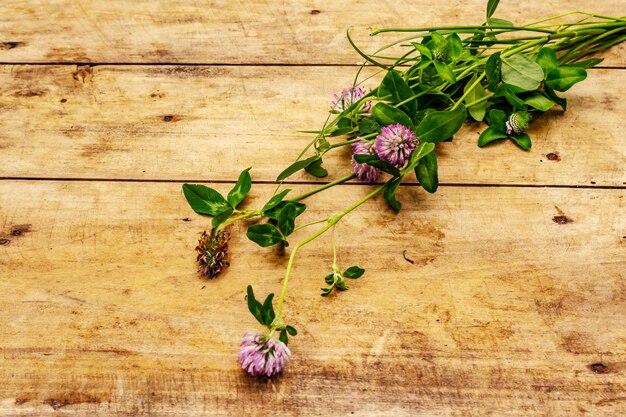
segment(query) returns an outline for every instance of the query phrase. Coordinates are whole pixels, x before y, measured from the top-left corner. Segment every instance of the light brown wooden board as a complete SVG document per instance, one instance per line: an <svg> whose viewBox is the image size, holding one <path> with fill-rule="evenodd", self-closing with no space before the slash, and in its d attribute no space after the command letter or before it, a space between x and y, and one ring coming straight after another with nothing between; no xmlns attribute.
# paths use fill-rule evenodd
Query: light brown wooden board
<svg viewBox="0 0 626 417"><path fill-rule="evenodd" d="M331 0L308 2L262 0L244 1L134 1L116 0L102 1L33 0L5 2L0 6L0 62L215 63L355 64L361 59L348 44L344 31L352 26L356 43L370 52L398 37L386 36L369 37L370 28L393 27L413 27L441 25L479 25L484 22L486 1L461 1L433 2L429 0L376 1L370 0L356 2ZM534 1L503 1L494 15L521 25L568 11L580 10L619 17L624 14L624 2L620 0L604 0L591 3L585 0ZM624 45L607 52L605 66L622 66L626 65Z"/></svg>
<svg viewBox="0 0 626 417"><path fill-rule="evenodd" d="M0 414L7 416L90 415L124 416L277 415L294 416L351 415L394 416L616 416L625 414L626 327L624 323L626 253L625 190L499 187L442 187L434 197L415 187L402 187L399 193L405 209L395 216L379 197L348 216L337 230L339 261L343 267L358 263L368 271L345 292L323 300L318 293L331 259L328 235L303 249L297 259L284 317L301 331L292 341L293 361L284 375L271 381L247 377L235 360L240 334L258 328L245 309L244 289L251 282L259 295L279 290L287 254L259 248L245 239L241 225L232 229L231 265L219 279L205 282L195 272L193 249L197 232L209 222L189 210L177 183L30 181L0 181L0 324ZM329 215L368 192L365 186L344 186L313 198L311 212L303 214L303 221ZM273 186L254 187L247 207L258 207L270 196ZM552 221L558 214L571 220L563 225ZM230 184L211 184L224 193Z"/></svg>
<svg viewBox="0 0 626 417"><path fill-rule="evenodd" d="M356 70L351 67L258 67L100 66L78 69L74 66L18 66L1 66L0 79L4 87L0 97L0 146L3 156L0 177L145 179L172 180L235 180L242 169L251 166L256 181L272 181L282 169L291 163L313 136L295 132L304 129L320 129L325 119L332 94L351 82ZM565 114L557 107L533 123L529 132L534 141L531 152L523 152L511 142L499 143L481 149L476 146L477 138L486 125L481 123L468 123L452 142L438 145L441 182L471 184L520 184L620 186L626 183L625 101L621 99L626 93L626 72L618 70L590 70L588 79L568 91L569 109ZM341 177L350 171L348 148L326 155L325 162L331 173L327 180ZM310 175L295 175L293 179L311 181ZM366 85L373 89L377 84L373 81Z"/></svg>

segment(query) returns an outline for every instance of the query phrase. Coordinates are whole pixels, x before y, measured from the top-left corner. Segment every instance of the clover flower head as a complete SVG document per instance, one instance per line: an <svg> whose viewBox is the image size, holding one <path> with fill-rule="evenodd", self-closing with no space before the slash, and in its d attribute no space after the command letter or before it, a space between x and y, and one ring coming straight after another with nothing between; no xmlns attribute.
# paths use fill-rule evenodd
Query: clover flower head
<svg viewBox="0 0 626 417"><path fill-rule="evenodd" d="M335 99L332 103L331 110L336 110L342 112L361 99L365 96L366 92L364 89L358 86L354 86L356 87L344 88L340 94L334 94L334 99ZM369 113L371 109L371 101L364 101L361 105L358 111L361 113Z"/></svg>
<svg viewBox="0 0 626 417"><path fill-rule="evenodd" d="M379 177L381 172L379 169L367 164L357 162L352 155L351 162L353 171L360 180L371 182L375 182ZM353 154L376 155L375 143L374 140L366 140L358 137L357 140L352 144Z"/></svg>
<svg viewBox="0 0 626 417"><path fill-rule="evenodd" d="M450 50L450 48L448 42L447 42L440 45L438 45L434 48L432 52L434 60L443 62L447 60L449 56Z"/></svg>
<svg viewBox="0 0 626 417"><path fill-rule="evenodd" d="M375 146L376 151L380 159L388 162L397 167L402 167L408 159L413 151L419 143L419 139L415 135L410 128L400 124L394 124L382 128L381 133L376 137Z"/></svg>
<svg viewBox="0 0 626 417"><path fill-rule="evenodd" d="M523 133L528 127L532 116L527 112L524 111L520 112L515 112L510 115L508 119L505 123L506 127L506 134L510 135L514 133L519 134Z"/></svg>
<svg viewBox="0 0 626 417"><path fill-rule="evenodd" d="M239 361L243 369L254 376L265 376L270 377L281 372L288 363L291 353L287 346L279 340L275 339L264 333L257 333L245 332L241 344L238 356Z"/></svg>
<svg viewBox="0 0 626 417"><path fill-rule="evenodd" d="M217 276L228 263L225 259L227 252L227 243L229 239L229 235L221 230L210 229L212 230L208 233L204 231L200 234L200 238L196 248L197 256L197 261L200 266L199 270L204 275L211 279Z"/></svg>

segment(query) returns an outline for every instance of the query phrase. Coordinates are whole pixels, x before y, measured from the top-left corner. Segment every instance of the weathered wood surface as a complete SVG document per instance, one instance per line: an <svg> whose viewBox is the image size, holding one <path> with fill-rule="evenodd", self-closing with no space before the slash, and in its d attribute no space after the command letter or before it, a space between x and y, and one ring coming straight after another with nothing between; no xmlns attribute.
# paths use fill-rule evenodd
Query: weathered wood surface
<svg viewBox="0 0 626 417"><path fill-rule="evenodd" d="M0 415L91 415L124 416L256 415L499 416L616 416L625 414L626 341L624 275L626 259L625 191L503 187L443 187L434 197L415 187L403 187L398 196L407 204L399 216L380 208L385 204L379 197L345 219L337 233L341 265L360 263L368 272L346 292L322 299L318 294L330 262L328 235L301 250L286 307L286 318L301 330L292 342L293 360L285 375L271 381L249 378L239 369L235 357L240 334L257 328L244 303L245 285L253 282L259 294L277 290L287 255L257 247L243 236L242 226L232 229L231 265L219 279L208 282L195 275L193 240L208 221L191 213L180 193L180 184L41 181L1 181L0 186L0 257L0 319L3 336L0 341ZM305 220L329 215L368 191L364 186L345 186L314 198ZM256 186L247 205L257 207L272 193L272 185ZM566 224L555 223L553 216L567 216ZM229 190L229 184L212 184L219 191Z"/></svg>
<svg viewBox="0 0 626 417"><path fill-rule="evenodd" d="M74 66L18 66L1 67L0 81L4 87L0 97L0 147L4 156L0 171L0 177L182 180L233 181L244 167L252 166L256 180L272 181L284 166L289 165L312 136L295 132L304 129L319 129L325 120L330 96L353 78L356 69L349 67L260 67L100 66L78 69ZM443 183L573 185L619 186L626 183L626 117L626 71L590 70L589 79L567 92L570 110L564 113L557 107L533 124L529 132L534 141L531 152L523 152L511 142L495 144L483 149L476 147L477 136L486 126L480 123L468 124L456 137L455 142L439 144L440 178ZM347 168L348 148L328 155L324 160L331 173L330 179L345 176ZM293 179L310 181L304 174Z"/></svg>
<svg viewBox="0 0 626 417"><path fill-rule="evenodd" d="M360 59L346 41L345 30L353 26L355 41L372 51L389 42L390 36L369 37L370 28L393 27L413 27L456 24L463 25L480 25L484 20L485 1L461 1L433 2L429 0L378 1L368 0L356 2L343 0L305 1L244 0L230 1L136 1L114 0L105 1L23 0L3 3L0 7L0 62L102 62L125 63L235 63L258 64L274 63L297 64L354 64ZM495 15L520 25L568 11L580 10L619 17L624 14L624 0L604 0L591 3L585 0L536 1L503 1ZM608 66L625 66L626 47L620 45L604 55Z"/></svg>

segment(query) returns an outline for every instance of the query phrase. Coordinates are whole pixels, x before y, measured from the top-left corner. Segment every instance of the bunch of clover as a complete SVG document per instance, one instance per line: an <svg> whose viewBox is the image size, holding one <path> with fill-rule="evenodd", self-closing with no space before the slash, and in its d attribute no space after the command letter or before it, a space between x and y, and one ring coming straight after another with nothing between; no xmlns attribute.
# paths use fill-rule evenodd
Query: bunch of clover
<svg viewBox="0 0 626 417"><path fill-rule="evenodd" d="M294 162L278 175L277 182L281 184L294 173L303 170L320 179L328 174L322 163L325 154L341 147L350 146L352 150L350 174L296 196L291 196L289 189L277 188L273 196L259 209L237 209L253 185L248 168L242 172L236 184L226 197L211 188L202 185L184 184L183 191L190 205L197 213L213 216L211 232L203 232L196 250L201 272L211 278L220 273L225 265L228 236L224 228L235 221L256 217L267 219L248 228L247 237L262 247L277 245L289 246L289 236L296 230L317 225L318 229L291 249L280 295L275 310L271 293L261 303L248 285L247 299L249 311L266 330L259 333L246 333L240 346L239 359L242 367L252 375L272 376L280 372L289 360L288 335L296 336L297 330L283 321L282 309L296 254L300 248L327 232L346 215L377 194L382 193L388 205L397 212L402 208L395 194L406 175L414 175L424 189L433 194L438 188L438 163L435 151L435 143L451 140L467 119L486 122L487 126L477 140L481 147L498 140L511 139L523 150L531 149L531 138L525 132L534 116L559 105L565 111L567 102L560 94L587 77L586 70L602 62L599 58L581 59L626 39L626 20L578 12L567 13L521 26L492 17L499 1L489 0L487 7L486 22L478 26L379 29L371 34L407 33L372 54L364 53L348 38L353 47L366 60L363 66L377 66L382 76L379 86L369 91L361 87L360 69L353 84L335 95L328 120ZM302 201L309 196L356 177L374 186L370 193L332 216L296 226L297 219L307 207ZM338 265L333 235L333 261L321 295L347 289L346 279L359 278L365 271L356 265L343 270ZM397 56L381 55L387 51L400 51ZM573 17L577 19L568 23L562 21Z"/></svg>

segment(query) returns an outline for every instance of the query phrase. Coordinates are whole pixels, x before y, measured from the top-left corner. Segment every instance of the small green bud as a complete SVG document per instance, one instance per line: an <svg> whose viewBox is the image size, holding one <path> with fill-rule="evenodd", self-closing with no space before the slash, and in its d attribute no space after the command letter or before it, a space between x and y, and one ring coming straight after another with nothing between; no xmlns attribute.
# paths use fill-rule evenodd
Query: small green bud
<svg viewBox="0 0 626 417"><path fill-rule="evenodd" d="M505 122L506 128L506 133L509 135L513 133L517 134L521 134L527 129L532 118L531 114L525 111L520 112L515 112L509 116L509 119Z"/></svg>
<svg viewBox="0 0 626 417"><path fill-rule="evenodd" d="M445 43L442 43L436 46L432 52L434 60L443 62L446 61L449 56L450 51L450 47L449 42L446 41Z"/></svg>

